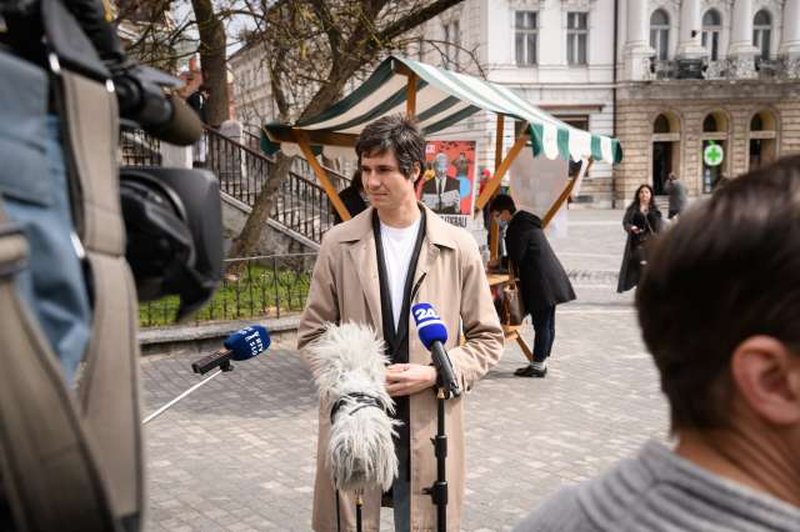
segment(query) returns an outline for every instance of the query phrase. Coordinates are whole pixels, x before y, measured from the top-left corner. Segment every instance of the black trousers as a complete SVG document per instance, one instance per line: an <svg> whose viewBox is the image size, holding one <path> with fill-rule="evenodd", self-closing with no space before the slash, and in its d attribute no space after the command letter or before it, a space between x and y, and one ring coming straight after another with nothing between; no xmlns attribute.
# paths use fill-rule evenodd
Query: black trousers
<svg viewBox="0 0 800 532"><path fill-rule="evenodd" d="M535 362L542 362L550 356L555 337L555 305L551 305L531 312L532 323L534 330L534 338L533 353Z"/></svg>

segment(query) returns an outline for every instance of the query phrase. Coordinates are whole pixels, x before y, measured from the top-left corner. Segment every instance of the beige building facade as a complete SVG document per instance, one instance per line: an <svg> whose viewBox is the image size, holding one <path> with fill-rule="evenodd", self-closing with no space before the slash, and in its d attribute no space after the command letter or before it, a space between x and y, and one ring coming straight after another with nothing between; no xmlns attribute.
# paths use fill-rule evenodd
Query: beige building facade
<svg viewBox="0 0 800 532"><path fill-rule="evenodd" d="M672 172L682 178L692 196L708 195L721 178L732 178L778 157L800 152L800 0L701 0L663 1L627 0L620 22L624 22L624 37L619 51L622 69L616 97L616 133L624 148L624 161L614 170L613 191L616 207L629 202L639 184L648 183L661 195L667 174Z"/></svg>
<svg viewBox="0 0 800 532"><path fill-rule="evenodd" d="M622 202L629 201L640 184L649 183L658 194L663 192L664 179L671 171L682 179L691 195L696 196L710 192L721 177L733 177L781 156L800 152L800 82L763 82L755 80L733 82L680 80L646 84L631 84L620 88L617 113L618 135L624 148L624 160L615 170L615 197ZM704 159L705 148L713 144L719 146L719 150L712 149Z"/></svg>

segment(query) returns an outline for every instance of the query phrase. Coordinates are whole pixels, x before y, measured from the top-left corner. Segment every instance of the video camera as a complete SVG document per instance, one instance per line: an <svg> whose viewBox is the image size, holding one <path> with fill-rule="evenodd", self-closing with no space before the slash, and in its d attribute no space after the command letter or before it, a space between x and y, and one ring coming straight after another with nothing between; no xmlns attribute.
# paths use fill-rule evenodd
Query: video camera
<svg viewBox="0 0 800 532"><path fill-rule="evenodd" d="M146 167L121 167L120 172L120 194L127 239L126 256L134 276L139 301L149 301L168 295L178 295L180 299L177 319L184 318L207 302L219 284L223 273L222 225L218 180L210 171L178 168ZM152 67L137 64L127 56L113 26L105 21L102 3L95 0L70 0L64 3L50 0L42 3L42 9L52 11L44 14L45 30L52 47L59 50L59 57L75 70L91 77L103 76L111 79L118 104L121 128L126 129L141 128L148 134L165 142L186 147L203 137L203 125L196 113L180 98L169 93L183 82Z"/></svg>

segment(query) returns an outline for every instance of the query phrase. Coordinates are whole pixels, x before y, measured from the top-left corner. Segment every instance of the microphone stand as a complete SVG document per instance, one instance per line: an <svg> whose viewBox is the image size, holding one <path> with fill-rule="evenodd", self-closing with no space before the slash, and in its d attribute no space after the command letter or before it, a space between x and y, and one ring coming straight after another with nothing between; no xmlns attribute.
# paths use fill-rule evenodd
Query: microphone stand
<svg viewBox="0 0 800 532"><path fill-rule="evenodd" d="M194 385L170 401L148 416L142 421L142 425L145 425L162 414L177 403L216 377L222 373L232 371L233 367L230 360L225 360L216 365L220 368L219 369L200 382ZM199 373L205 373L205 371L195 371Z"/></svg>
<svg viewBox="0 0 800 532"><path fill-rule="evenodd" d="M446 508L448 503L448 485L446 477L447 437L445 427L445 401L449 398L447 390L442 386L438 386L437 393L437 431L436 436L430 440L434 446L437 463L437 478L430 488L424 488L423 493L430 495L433 503L437 508L437 532L446 532L447 526Z"/></svg>

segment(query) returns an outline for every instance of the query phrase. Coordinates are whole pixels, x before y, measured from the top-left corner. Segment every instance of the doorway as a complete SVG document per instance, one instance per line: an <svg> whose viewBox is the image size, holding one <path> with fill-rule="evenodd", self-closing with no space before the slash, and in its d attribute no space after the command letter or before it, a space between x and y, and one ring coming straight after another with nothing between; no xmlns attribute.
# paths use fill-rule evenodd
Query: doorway
<svg viewBox="0 0 800 532"><path fill-rule="evenodd" d="M665 184L669 173L673 171L672 163L673 159L673 142L653 142L653 150L652 185L655 195L661 195L665 194Z"/></svg>
<svg viewBox="0 0 800 532"><path fill-rule="evenodd" d="M719 161L713 160L718 164L714 165L710 165L703 159L703 173L702 177L704 193L711 193L714 189L719 181L724 175L723 169L724 165L721 158ZM706 148L711 145L718 145L721 149L721 153L727 155L727 142L724 140L704 140L702 145L704 150L701 153L701 159Z"/></svg>

